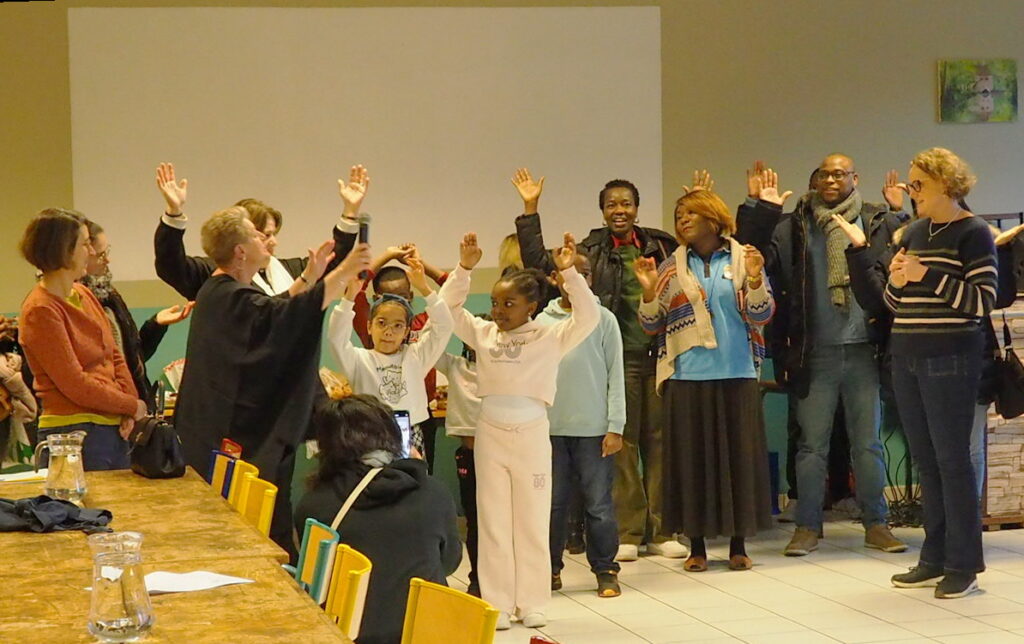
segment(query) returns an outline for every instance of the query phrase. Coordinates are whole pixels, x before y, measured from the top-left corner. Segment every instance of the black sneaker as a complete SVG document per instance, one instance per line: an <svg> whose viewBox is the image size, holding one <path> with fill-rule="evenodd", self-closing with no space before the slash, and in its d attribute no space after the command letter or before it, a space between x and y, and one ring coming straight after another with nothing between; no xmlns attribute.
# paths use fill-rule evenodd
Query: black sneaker
<svg viewBox="0 0 1024 644"><path fill-rule="evenodd" d="M936 586L943 577L943 571L938 569L923 565L919 565L910 569L909 572L891 576L891 583L895 586L901 588L914 588L931 587Z"/></svg>
<svg viewBox="0 0 1024 644"><path fill-rule="evenodd" d="M551 575L551 590L554 591L560 590L563 586L560 574L556 573Z"/></svg>
<svg viewBox="0 0 1024 644"><path fill-rule="evenodd" d="M617 579L617 573L612 571L601 572L596 574L598 585L597 593L599 597L606 598L616 597L621 595L621 589Z"/></svg>
<svg viewBox="0 0 1024 644"><path fill-rule="evenodd" d="M950 599L963 597L978 590L978 585L976 575L964 573L951 573L946 575L938 584L933 595L937 598Z"/></svg>
<svg viewBox="0 0 1024 644"><path fill-rule="evenodd" d="M466 592L470 595L479 598L481 597L481 593L479 583L472 580L469 584Z"/></svg>

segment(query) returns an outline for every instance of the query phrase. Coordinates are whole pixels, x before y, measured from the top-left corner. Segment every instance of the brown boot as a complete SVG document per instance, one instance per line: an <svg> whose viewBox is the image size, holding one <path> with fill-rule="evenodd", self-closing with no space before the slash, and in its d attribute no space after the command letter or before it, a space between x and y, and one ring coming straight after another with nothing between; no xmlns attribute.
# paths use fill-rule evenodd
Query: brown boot
<svg viewBox="0 0 1024 644"><path fill-rule="evenodd" d="M898 553L906 551L908 546L896 538L885 524L881 523L866 528L864 545L868 548L878 549L888 553Z"/></svg>
<svg viewBox="0 0 1024 644"><path fill-rule="evenodd" d="M818 531L812 529L801 527L797 527L791 540L784 550L784 555L789 556L804 556L817 549L818 545Z"/></svg>

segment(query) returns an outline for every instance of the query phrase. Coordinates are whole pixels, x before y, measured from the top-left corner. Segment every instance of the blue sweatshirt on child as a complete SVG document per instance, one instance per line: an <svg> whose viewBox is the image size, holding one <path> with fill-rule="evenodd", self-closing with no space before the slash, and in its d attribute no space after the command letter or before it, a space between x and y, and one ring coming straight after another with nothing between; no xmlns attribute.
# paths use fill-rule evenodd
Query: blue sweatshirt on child
<svg viewBox="0 0 1024 644"><path fill-rule="evenodd" d="M551 436L590 437L601 436L609 432L621 434L626 420L623 363L622 337L615 314L600 306L600 320L597 327L584 341L565 356L560 363L557 380L557 389L553 405L547 409ZM555 298L535 319L543 325L552 325L570 316L572 312L560 306L560 298Z"/></svg>

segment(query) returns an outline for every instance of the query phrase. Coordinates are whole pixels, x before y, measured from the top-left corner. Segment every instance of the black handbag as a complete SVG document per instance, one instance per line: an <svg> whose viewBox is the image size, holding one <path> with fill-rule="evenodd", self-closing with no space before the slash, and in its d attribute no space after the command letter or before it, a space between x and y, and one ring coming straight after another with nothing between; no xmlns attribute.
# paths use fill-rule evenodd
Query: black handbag
<svg viewBox="0 0 1024 644"><path fill-rule="evenodd" d="M1012 347L1012 339L1004 312L1003 320L1004 355L996 358L996 373L995 396L996 412L1005 419L1012 419L1024 414L1024 366Z"/></svg>
<svg viewBox="0 0 1024 644"><path fill-rule="evenodd" d="M147 416L136 423L129 437L130 466L132 471L148 478L176 478L184 475L186 465L183 455L181 442L173 426L162 419L152 416Z"/></svg>

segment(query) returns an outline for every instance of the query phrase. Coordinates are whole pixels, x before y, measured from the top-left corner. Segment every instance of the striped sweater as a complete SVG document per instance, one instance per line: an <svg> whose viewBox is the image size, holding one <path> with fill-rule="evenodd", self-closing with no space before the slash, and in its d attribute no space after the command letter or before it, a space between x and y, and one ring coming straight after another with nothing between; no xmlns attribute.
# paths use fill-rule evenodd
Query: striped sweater
<svg viewBox="0 0 1024 644"><path fill-rule="evenodd" d="M707 297L697 280L690 275L687 259L687 246L681 246L659 266L655 300L651 302L640 302L638 316L646 333L657 336L657 354L656 381L659 394L663 382L674 374L674 358L695 346L716 347ZM746 287L742 246L731 237L726 237L732 256L731 268L737 308L747 326L750 346L756 370L765 357L765 341L760 329L770 321L776 306L763 268L760 288L751 290ZM679 266L685 275L678 274ZM686 291L691 291L695 296L689 296Z"/></svg>
<svg viewBox="0 0 1024 644"><path fill-rule="evenodd" d="M984 341L979 320L991 313L997 292L997 266L993 237L987 224L978 217L969 217L953 222L943 229L933 224L930 230L938 232L930 237L929 219L916 220L907 227L897 247L919 258L927 269L921 281L897 288L889 280L884 293L885 304L894 312L891 346L892 355L923 357L982 351Z"/></svg>

